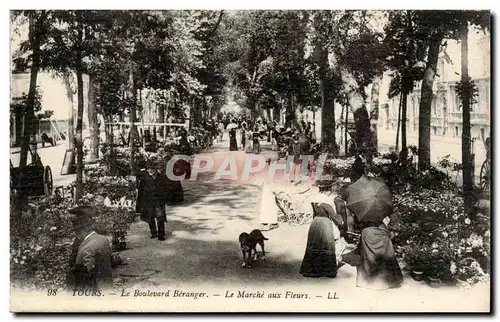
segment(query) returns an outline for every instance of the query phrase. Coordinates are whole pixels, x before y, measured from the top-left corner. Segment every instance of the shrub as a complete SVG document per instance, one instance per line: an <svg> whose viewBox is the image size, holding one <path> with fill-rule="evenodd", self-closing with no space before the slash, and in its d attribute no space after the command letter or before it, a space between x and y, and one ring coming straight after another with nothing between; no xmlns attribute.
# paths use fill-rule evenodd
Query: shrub
<svg viewBox="0 0 500 322"><path fill-rule="evenodd" d="M62 288L66 283L66 276L71 249L70 248L74 235L70 219L67 209L71 207L71 203L56 196L31 198L26 206L19 212L11 210L11 226L10 243L11 254L10 264L11 280L14 285L31 289Z"/></svg>
<svg viewBox="0 0 500 322"><path fill-rule="evenodd" d="M490 254L489 221L487 217L479 214L473 218L466 215L463 206L463 200L457 193L426 189L416 193L409 190L394 196L396 212L401 215L401 222L394 244L402 250L404 260L412 269L421 270L428 276L446 279L462 279L462 271L474 271L478 274L482 275L481 271L489 272ZM464 262L464 258L472 258L476 264L472 265L468 260ZM478 265L482 270L474 269L474 265ZM467 264L466 268L462 268Z"/></svg>

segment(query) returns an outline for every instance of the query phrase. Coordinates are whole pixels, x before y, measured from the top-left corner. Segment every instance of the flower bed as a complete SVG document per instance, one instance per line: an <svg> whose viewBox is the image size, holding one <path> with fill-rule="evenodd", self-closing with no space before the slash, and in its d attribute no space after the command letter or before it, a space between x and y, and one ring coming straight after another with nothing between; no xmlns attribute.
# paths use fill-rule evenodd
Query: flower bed
<svg viewBox="0 0 500 322"><path fill-rule="evenodd" d="M67 209L71 207L71 203L53 196L41 198L31 198L23 210L17 213L11 208L10 261L11 283L17 287L32 289L61 288L66 285L66 277L71 249L72 241L74 234Z"/></svg>
<svg viewBox="0 0 500 322"><path fill-rule="evenodd" d="M422 271L426 276L470 285L487 278L490 268L490 225L489 218L480 214L469 217L464 213L463 199L451 178L451 173L458 170L458 163L449 161L448 158L443 158L436 167L431 167L426 171L419 173L412 157L405 163L400 161L396 152L374 158L369 174L381 178L388 184L394 195L395 218L400 218L397 224L393 223L391 229L398 230L394 242L398 256L402 258L410 270ZM345 159L330 159L325 163L324 173L333 175L333 181L341 181L350 174L350 170L354 162L354 157Z"/></svg>
<svg viewBox="0 0 500 322"><path fill-rule="evenodd" d="M46 197L36 197L30 198L28 203L18 214L11 208L11 258L10 262L11 274L11 281L14 286L30 289L65 288L66 284L66 279L74 234L68 210L76 206L69 198L62 198L57 195ZM135 215L135 182L127 178L115 177L89 177L84 182L85 191L91 192L84 196L82 204L89 203L96 207L99 215L93 219L94 228L98 233L112 237L111 241L115 248L123 242Z"/></svg>
<svg viewBox="0 0 500 322"><path fill-rule="evenodd" d="M462 197L454 193L434 190L423 190L417 193L409 191L394 195L396 212L401 218L401 224L394 242L405 261L412 270L423 271L426 276L446 280L458 280L473 283L485 278L489 271L490 255L490 225L487 217L479 214L473 219L464 214Z"/></svg>

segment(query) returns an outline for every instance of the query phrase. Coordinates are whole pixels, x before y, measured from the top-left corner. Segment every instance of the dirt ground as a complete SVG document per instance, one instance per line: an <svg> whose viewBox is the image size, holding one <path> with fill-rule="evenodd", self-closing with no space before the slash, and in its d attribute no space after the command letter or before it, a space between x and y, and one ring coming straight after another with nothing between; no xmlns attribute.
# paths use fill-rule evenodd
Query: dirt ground
<svg viewBox="0 0 500 322"><path fill-rule="evenodd" d="M307 239L308 225L293 226L283 223L276 229L263 233L269 239L266 243L266 260L256 262L252 269L242 268L238 237L241 232L248 232L260 226L259 222L261 191L261 181L255 180L243 184L226 180L215 181L206 179L210 174L206 174L205 179L183 181L186 201L183 205L167 208L167 238L164 242L150 238L147 224L138 220L132 226L127 239L127 249L119 253L126 264L116 269L115 281L118 293L126 290L131 292L161 289L206 291L206 296L222 300L213 302L200 299L187 299L165 308L157 308L161 311L180 310L223 311L227 310L248 311L356 311L484 311L489 309L489 285L482 284L468 290L447 286L432 289L428 284L416 282L406 275L403 285L399 288L385 291L373 291L356 288L356 267L347 264L340 268L336 279L320 278L305 278L298 274ZM243 290L270 293L282 293L282 299L225 299L231 294ZM227 153L228 138L212 153ZM315 301L298 301L293 294L307 294L307 298ZM274 153L264 144L266 156ZM256 305L248 305L249 301L256 301Z"/></svg>

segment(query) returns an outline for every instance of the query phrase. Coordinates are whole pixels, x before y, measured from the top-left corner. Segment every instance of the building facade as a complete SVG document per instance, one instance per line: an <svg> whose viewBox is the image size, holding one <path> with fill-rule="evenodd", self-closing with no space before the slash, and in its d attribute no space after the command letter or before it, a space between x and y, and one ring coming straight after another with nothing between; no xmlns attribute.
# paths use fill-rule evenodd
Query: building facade
<svg viewBox="0 0 500 322"><path fill-rule="evenodd" d="M67 120L72 110L75 123L77 118L77 105L78 101L76 87L76 82L71 82L67 88L64 80L55 73L45 72L39 72L37 79L37 84L39 92L41 96L41 112L48 111L53 111L52 120L56 123L59 131L64 134L67 130ZM11 146L15 146L19 144L23 132L24 122L22 112L15 107L29 91L30 77L30 73L11 73L10 92L11 115L10 120L10 138ZM84 95L84 105L83 130L87 132L88 126L88 100L89 80L88 75L83 75ZM41 125L41 129L45 131L51 132L51 124L47 126ZM71 99L68 93L68 88L72 92Z"/></svg>
<svg viewBox="0 0 500 322"><path fill-rule="evenodd" d="M462 132L462 105L456 90L457 83L460 79L460 43L453 42L446 47L446 53L442 53L439 58L437 74L434 82L431 118L431 137L461 138ZM490 39L489 35L474 33L469 34L469 67L470 75L477 86L478 91L475 103L471 105L471 134L473 138L484 141L490 134L491 98L490 55ZM381 131L397 131L399 108L399 96L382 103L378 126ZM409 95L407 101L407 133L418 135L419 106L421 96L420 83ZM390 78L386 75L385 81L387 89Z"/></svg>

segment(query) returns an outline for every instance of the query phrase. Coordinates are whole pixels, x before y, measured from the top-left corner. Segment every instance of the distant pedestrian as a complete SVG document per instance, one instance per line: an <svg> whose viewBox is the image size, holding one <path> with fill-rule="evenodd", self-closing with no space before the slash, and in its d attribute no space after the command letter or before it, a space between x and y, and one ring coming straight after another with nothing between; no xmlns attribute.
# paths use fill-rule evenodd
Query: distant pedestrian
<svg viewBox="0 0 500 322"><path fill-rule="evenodd" d="M229 150L232 151L238 151L237 141L236 134L236 130L235 128L231 128L229 131L230 143Z"/></svg>
<svg viewBox="0 0 500 322"><path fill-rule="evenodd" d="M353 183L359 179L364 173L365 175L365 163L361 156L357 154L354 162L350 172L350 177L351 183Z"/></svg>
<svg viewBox="0 0 500 322"><path fill-rule="evenodd" d="M254 154L258 154L261 152L260 143L259 138L260 140L260 132L259 127L257 124L253 132L252 141L253 146L252 151Z"/></svg>

